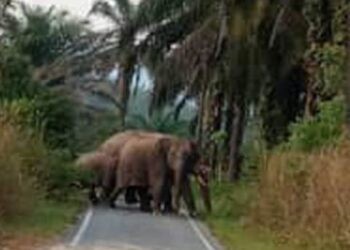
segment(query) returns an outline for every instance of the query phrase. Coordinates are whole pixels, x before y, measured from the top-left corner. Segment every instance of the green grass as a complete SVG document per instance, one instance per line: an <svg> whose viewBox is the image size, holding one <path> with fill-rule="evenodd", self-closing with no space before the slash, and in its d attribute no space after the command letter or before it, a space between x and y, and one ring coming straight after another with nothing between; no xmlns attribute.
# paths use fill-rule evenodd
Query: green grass
<svg viewBox="0 0 350 250"><path fill-rule="evenodd" d="M205 213L202 217L203 221L208 225L212 232L224 247L229 250L305 250L302 248L284 241L279 237L270 232L249 223L249 208L251 203L254 198L255 190L255 186L245 183L240 184L220 183L222 184L214 183L211 184L213 212L209 215Z"/></svg>
<svg viewBox="0 0 350 250"><path fill-rule="evenodd" d="M49 237L54 236L61 233L66 229L68 225L74 222L78 213L82 210L82 203L78 201L70 201L65 203L61 202L51 201L41 201L36 204L35 209L32 214L18 220L14 222L6 224L4 229L7 233L12 234L18 234L27 235L25 234L37 235L41 237Z"/></svg>

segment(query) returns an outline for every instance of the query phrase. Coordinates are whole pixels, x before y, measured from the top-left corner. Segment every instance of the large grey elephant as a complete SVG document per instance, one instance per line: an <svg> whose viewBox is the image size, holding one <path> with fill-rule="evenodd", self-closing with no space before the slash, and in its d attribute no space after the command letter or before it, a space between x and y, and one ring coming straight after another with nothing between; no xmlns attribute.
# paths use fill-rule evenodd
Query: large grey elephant
<svg viewBox="0 0 350 250"><path fill-rule="evenodd" d="M132 139L137 138L149 137L151 134L140 130L127 130L129 131L120 132L114 135L105 141L98 149L98 151L110 156L115 159L119 159L119 155L122 148L126 145L128 141ZM148 205L149 201L149 197L147 194L147 190L141 187L132 187L132 186L125 189L125 200L128 204L132 203L136 203L138 201L135 196L138 195L141 201L141 209L146 211L150 210ZM113 171L108 171L107 175L111 178L115 180L117 179L117 175L118 161L116 161L113 167ZM108 190L112 189L116 186L115 182L109 182L113 187L109 186Z"/></svg>
<svg viewBox="0 0 350 250"><path fill-rule="evenodd" d="M102 198L108 198L110 194L113 190L115 186L116 175L116 168L118 165L118 156L120 150L130 138L134 138L139 136L143 133L140 131L128 131L124 132L118 133L108 139L95 151L87 153L80 155L76 161L76 165L85 170L89 171L93 174L93 178L89 184L89 197L90 201L94 204L98 203ZM102 197L98 197L96 190L96 188L102 188ZM132 202L132 196L131 199L128 191L126 197L127 202Z"/></svg>
<svg viewBox="0 0 350 250"><path fill-rule="evenodd" d="M111 198L111 204L113 204L119 193L128 188L132 187L141 188L148 191L151 195L153 200L153 209L156 213L160 212L161 203L169 200L170 189L173 187L173 205L176 212L179 208L180 197L183 197L191 215L196 214L196 209L189 179L191 175L198 177L201 190L202 196L208 209L210 209L210 201L208 184L202 176L204 171L199 171L201 166L197 164L199 156L196 144L190 140L178 138L174 136L156 133L148 133L142 132L141 135L129 139L121 149L118 156L117 181L117 186L116 190Z"/></svg>

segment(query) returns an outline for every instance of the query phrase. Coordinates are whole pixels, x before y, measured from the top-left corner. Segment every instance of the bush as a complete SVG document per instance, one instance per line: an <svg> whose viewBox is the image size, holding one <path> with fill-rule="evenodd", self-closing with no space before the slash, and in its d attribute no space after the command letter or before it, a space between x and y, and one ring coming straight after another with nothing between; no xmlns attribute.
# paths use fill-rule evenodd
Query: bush
<svg viewBox="0 0 350 250"><path fill-rule="evenodd" d="M43 124L39 106L36 100L18 99L19 100L8 102L3 102L0 108L0 121L3 126L6 126L7 130L11 129L18 133L13 132L13 136L17 136L12 138L15 149L10 154L9 161L13 157L18 159L17 165L31 178L35 179L35 184L40 185L40 190L49 197L47 198L61 200L68 197L72 190L72 184L81 178L79 172L72 166L73 156L70 149L51 149L47 147L47 142L45 142L45 131L47 136L51 135L43 125L34 125L37 124ZM52 109L52 116L59 117ZM61 133L57 132L58 136L55 138L60 138ZM16 172L16 167L12 170ZM12 164L4 164L8 166Z"/></svg>
<svg viewBox="0 0 350 250"><path fill-rule="evenodd" d="M38 85L32 82L30 60L24 56L18 53L15 49L2 46L1 45L0 50L1 57L0 58L0 99L5 98L11 100L33 96L37 91Z"/></svg>
<svg viewBox="0 0 350 250"><path fill-rule="evenodd" d="M50 152L48 157L49 157L48 163L45 176L44 183L46 187L48 197L46 198L53 199L59 201L67 201L74 193L73 184L79 182L85 182L86 175L73 165L73 159L71 153L67 150L56 150Z"/></svg>
<svg viewBox="0 0 350 250"><path fill-rule="evenodd" d="M34 100L29 99L25 98L14 100L8 101L10 100L2 100L0 104L0 115L1 119L17 126L24 128L32 128L36 131L40 131L40 121L38 112L36 111L35 104Z"/></svg>
<svg viewBox="0 0 350 250"><path fill-rule="evenodd" d="M334 145L338 142L341 137L342 133L342 124L344 124L345 114L345 110L343 100L339 98L334 99L334 100L321 104L320 111L315 117L308 119L303 119L296 123L291 125L291 135L286 145L283 145L290 149L294 150L298 150L310 152L310 151L318 149L325 146Z"/></svg>
<svg viewBox="0 0 350 250"><path fill-rule="evenodd" d="M258 197L252 213L255 223L265 226L278 232L282 233L289 238L304 243L309 243L317 249L349 249L350 245L350 238L348 233L350 221L350 173L348 167L348 163L350 160L350 145L346 144L335 148L328 148L316 153L311 154L290 152L276 152L270 156L268 160L262 169L261 180L258 190Z"/></svg>
<svg viewBox="0 0 350 250"><path fill-rule="evenodd" d="M61 148L68 147L72 149L74 148L74 141L75 111L71 102L65 95L57 93L45 89L30 100L30 98L22 98L14 100L3 99L0 103L0 116L4 119L17 125L19 125L24 128L31 128L35 131L42 133L45 141L50 148Z"/></svg>
<svg viewBox="0 0 350 250"><path fill-rule="evenodd" d="M39 139L34 137L31 135L0 119L0 220L11 220L30 213L39 197L40 192L38 188L37 176L41 174L45 166L45 161L46 151Z"/></svg>
<svg viewBox="0 0 350 250"><path fill-rule="evenodd" d="M45 142L51 147L56 148L65 148L67 147L73 149L75 136L74 132L75 120L76 115L73 102L63 93L59 93L44 89L35 97L34 102L34 111L38 117L41 124L42 124Z"/></svg>
<svg viewBox="0 0 350 250"><path fill-rule="evenodd" d="M126 127L130 129L138 129L142 130L159 132L164 133L171 134L179 136L190 137L189 128L189 122L182 120L177 121L173 119L173 113L165 112L160 110L154 113L151 117L142 115L132 115L129 117L127 117L126 123Z"/></svg>

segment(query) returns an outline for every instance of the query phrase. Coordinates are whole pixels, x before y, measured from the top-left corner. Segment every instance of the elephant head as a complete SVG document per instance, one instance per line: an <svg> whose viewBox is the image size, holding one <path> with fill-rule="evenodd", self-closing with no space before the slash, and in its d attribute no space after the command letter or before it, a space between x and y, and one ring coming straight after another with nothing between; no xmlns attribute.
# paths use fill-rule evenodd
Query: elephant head
<svg viewBox="0 0 350 250"><path fill-rule="evenodd" d="M191 215L196 214L196 208L190 183L190 175L197 177L201 192L202 197L209 211L211 208L210 203L209 188L206 175L205 174L204 168L198 165L199 157L199 152L196 143L190 140L170 136L161 139L159 143L168 166L167 167L172 173L174 187L173 198L173 206L176 212L179 208L180 197L183 197Z"/></svg>

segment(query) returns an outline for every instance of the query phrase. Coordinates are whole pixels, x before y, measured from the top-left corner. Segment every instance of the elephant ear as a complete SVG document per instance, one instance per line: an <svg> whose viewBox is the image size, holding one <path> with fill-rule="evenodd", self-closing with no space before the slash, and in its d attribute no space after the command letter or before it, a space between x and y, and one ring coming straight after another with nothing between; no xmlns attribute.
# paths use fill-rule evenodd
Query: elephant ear
<svg viewBox="0 0 350 250"><path fill-rule="evenodd" d="M171 148L172 142L170 138L161 138L158 142L156 146L157 148L156 147L157 152L159 152L162 158L166 161L167 161L168 152L169 152Z"/></svg>
<svg viewBox="0 0 350 250"><path fill-rule="evenodd" d="M171 139L169 138L162 138L158 141L157 146L158 148L162 153L167 154L171 147L172 143Z"/></svg>

